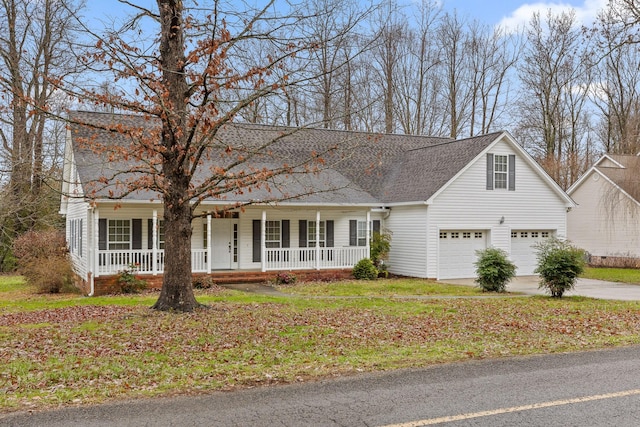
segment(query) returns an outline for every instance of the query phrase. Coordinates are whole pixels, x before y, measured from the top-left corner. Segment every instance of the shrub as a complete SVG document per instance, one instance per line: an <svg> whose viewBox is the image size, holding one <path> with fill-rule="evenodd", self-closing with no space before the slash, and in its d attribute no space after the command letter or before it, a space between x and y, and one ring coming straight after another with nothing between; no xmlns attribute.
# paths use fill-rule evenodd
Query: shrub
<svg viewBox="0 0 640 427"><path fill-rule="evenodd" d="M370 258L363 258L354 266L353 271L353 275L356 279L363 280L372 280L376 279L378 275L378 271Z"/></svg>
<svg viewBox="0 0 640 427"><path fill-rule="evenodd" d="M293 273L289 272L278 272L275 278L275 281L276 285L286 285L295 284L297 280L297 278Z"/></svg>
<svg viewBox="0 0 640 427"><path fill-rule="evenodd" d="M117 282L121 289L122 293L138 293L147 288L147 284L145 280L140 279L135 276L136 266L132 265L126 269L118 273L118 277Z"/></svg>
<svg viewBox="0 0 640 427"><path fill-rule="evenodd" d="M540 288L545 289L550 293L552 297L561 297L567 291L573 289L578 276L584 271L585 265L585 255L584 251L571 245L570 243L555 238L552 238L536 244L538 265L534 272L540 275Z"/></svg>
<svg viewBox="0 0 640 427"><path fill-rule="evenodd" d="M504 292L509 281L515 276L516 266L509 260L506 252L497 248L489 248L476 251L478 258L474 264L476 267L476 273L477 277L475 281L483 291L494 292Z"/></svg>
<svg viewBox="0 0 640 427"><path fill-rule="evenodd" d="M390 250L391 232L385 229L382 233L374 232L370 244L370 253L371 259L375 267L379 269L384 263L388 258L388 254Z"/></svg>
<svg viewBox="0 0 640 427"><path fill-rule="evenodd" d="M18 237L14 242L13 247L18 263L18 273L24 276L29 284L36 286L40 292L49 293L56 293L73 289L73 272L66 245L64 233L54 230L47 231L30 231Z"/></svg>

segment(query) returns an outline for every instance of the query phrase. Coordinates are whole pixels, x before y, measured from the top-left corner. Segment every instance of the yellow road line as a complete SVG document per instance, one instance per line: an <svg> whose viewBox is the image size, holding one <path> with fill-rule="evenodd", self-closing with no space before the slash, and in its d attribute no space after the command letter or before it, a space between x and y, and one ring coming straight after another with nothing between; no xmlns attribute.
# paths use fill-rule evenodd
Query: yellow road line
<svg viewBox="0 0 640 427"><path fill-rule="evenodd" d="M616 398L636 395L640 395L640 389L635 389L618 392L560 400L532 404L506 408L501 408L493 410L435 418L407 422L405 423L387 425L382 427L418 427L456 421L515 412L565 405L600 400Z"/></svg>

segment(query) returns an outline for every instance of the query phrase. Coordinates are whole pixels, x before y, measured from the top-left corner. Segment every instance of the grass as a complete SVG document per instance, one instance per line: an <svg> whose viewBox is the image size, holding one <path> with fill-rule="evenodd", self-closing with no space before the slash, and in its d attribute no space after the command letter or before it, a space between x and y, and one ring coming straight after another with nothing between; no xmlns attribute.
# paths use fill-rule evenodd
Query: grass
<svg viewBox="0 0 640 427"><path fill-rule="evenodd" d="M611 268L597 268L587 267L581 277L609 281L636 284L640 284L640 269Z"/></svg>
<svg viewBox="0 0 640 427"><path fill-rule="evenodd" d="M0 277L0 386L0 412L46 408L62 405L95 403L118 399L194 393L287 382L297 382L360 372L423 366L469 359L584 350L640 343L639 302L603 301L577 297L554 299L544 297L448 298L452 293L467 296L482 295L472 287L456 287L420 280L401 280L298 285L284 289L297 295L286 297L270 297L226 291L198 293L198 299L211 307L191 314L172 314L149 310L157 294L88 298L76 295L37 295L16 278ZM427 299L395 299L388 296L416 294L435 296ZM332 298L315 298L319 295L336 296Z"/></svg>

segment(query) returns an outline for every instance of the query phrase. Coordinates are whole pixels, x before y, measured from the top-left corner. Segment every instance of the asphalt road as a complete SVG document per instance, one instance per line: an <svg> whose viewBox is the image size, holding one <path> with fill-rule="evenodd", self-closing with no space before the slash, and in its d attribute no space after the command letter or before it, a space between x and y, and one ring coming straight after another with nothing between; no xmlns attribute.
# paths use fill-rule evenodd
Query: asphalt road
<svg viewBox="0 0 640 427"><path fill-rule="evenodd" d="M105 405L70 408L54 411L0 415L0 426L270 426L385 426L404 427L428 425L465 426L640 426L640 347L634 346L612 350L467 362L434 366L430 368L374 374L363 374L340 379L284 386L267 387L233 392L219 392L202 396L143 400Z"/></svg>

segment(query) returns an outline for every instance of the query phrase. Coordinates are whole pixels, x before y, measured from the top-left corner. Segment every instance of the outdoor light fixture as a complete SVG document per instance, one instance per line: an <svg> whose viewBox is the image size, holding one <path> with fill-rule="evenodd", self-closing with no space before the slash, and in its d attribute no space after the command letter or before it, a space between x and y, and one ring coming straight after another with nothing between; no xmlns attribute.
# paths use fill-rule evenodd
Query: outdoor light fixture
<svg viewBox="0 0 640 427"><path fill-rule="evenodd" d="M502 216L499 221L499 224L503 224L505 220L505 218L506 217Z"/></svg>

